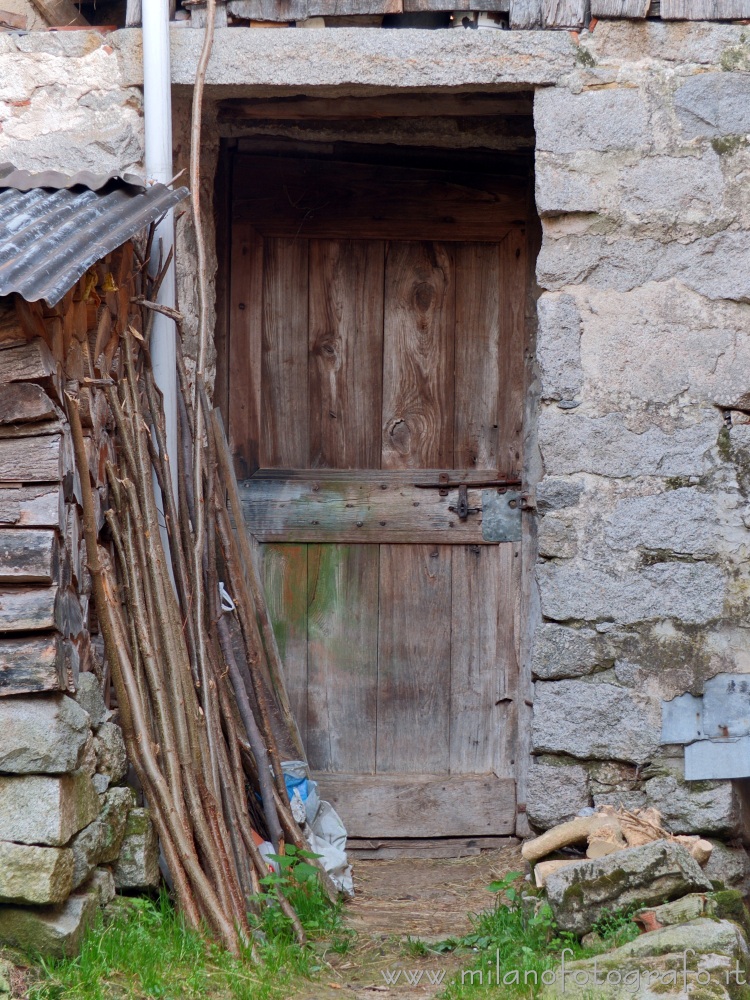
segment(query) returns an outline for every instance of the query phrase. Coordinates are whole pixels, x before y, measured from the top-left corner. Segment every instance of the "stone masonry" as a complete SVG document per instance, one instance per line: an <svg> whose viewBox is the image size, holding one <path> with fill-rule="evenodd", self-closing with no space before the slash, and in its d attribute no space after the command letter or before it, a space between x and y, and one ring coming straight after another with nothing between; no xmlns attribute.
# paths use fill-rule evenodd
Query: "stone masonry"
<svg viewBox="0 0 750 1000"><path fill-rule="evenodd" d="M210 109L222 97L395 92L535 90L536 199L544 233L536 271L539 291L535 360L539 406L529 406L527 480L535 492L538 547L534 594L527 612L531 654L520 666L535 683L533 703L528 779L520 775L519 798L533 827L546 828L591 804L655 805L674 832L699 832L731 845L717 850L714 877L750 888L750 864L739 843L749 830L747 781L684 781L683 746L661 744L661 705L686 692L701 695L705 681L719 673L750 673L750 580L747 560L750 520L750 28L744 24L600 20L591 32L375 31L357 28L315 32L220 29L208 74L204 205L208 231L213 232L210 195L221 131ZM0 158L30 169L142 170L140 32L0 36ZM185 165L190 87L200 47L200 32L174 29L175 169ZM189 314L195 287L189 218L178 219L179 304ZM45 868L51 883L63 883L71 866L59 858Z"/></svg>
<svg viewBox="0 0 750 1000"><path fill-rule="evenodd" d="M747 560L750 522L750 418L747 414L750 383L750 32L743 27L602 23L581 38L575 69L536 96L537 167L536 196L544 233L537 271L540 288L537 356L541 394L538 433L544 474L537 487L539 554L537 572L542 618L536 633L533 666L536 681L528 814L533 825L546 828L590 804L655 805L674 831L737 837L747 833L747 782L684 782L681 747L660 746L661 703L687 691L700 695L705 680L720 672L749 672L750 579Z"/></svg>

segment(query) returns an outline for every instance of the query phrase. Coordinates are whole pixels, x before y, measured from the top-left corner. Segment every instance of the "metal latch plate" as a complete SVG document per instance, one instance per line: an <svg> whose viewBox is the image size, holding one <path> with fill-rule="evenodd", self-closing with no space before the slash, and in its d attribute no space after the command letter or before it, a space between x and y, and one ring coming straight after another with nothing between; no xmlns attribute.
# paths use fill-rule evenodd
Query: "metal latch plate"
<svg viewBox="0 0 750 1000"><path fill-rule="evenodd" d="M484 489L482 493L482 537L485 542L515 542L521 540L521 514L523 503L521 492L509 490L500 494L497 489Z"/></svg>

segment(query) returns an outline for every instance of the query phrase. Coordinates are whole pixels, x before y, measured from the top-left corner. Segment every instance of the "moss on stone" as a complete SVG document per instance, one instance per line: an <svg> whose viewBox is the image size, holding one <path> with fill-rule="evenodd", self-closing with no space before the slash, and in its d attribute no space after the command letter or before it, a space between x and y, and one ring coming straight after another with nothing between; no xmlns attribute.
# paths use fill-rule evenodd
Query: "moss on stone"
<svg viewBox="0 0 750 1000"><path fill-rule="evenodd" d="M594 68L597 64L595 59L590 52L586 49L579 47L576 54L576 62L580 65L589 68Z"/></svg>
<svg viewBox="0 0 750 1000"><path fill-rule="evenodd" d="M737 890L721 890L710 895L715 904L715 914L717 918L731 920L740 926L746 934L750 934L750 914L744 903L742 894Z"/></svg>
<svg viewBox="0 0 750 1000"><path fill-rule="evenodd" d="M711 140L711 146L718 155L730 155L747 146L747 140L745 136L739 135L727 135L729 136L716 137Z"/></svg>

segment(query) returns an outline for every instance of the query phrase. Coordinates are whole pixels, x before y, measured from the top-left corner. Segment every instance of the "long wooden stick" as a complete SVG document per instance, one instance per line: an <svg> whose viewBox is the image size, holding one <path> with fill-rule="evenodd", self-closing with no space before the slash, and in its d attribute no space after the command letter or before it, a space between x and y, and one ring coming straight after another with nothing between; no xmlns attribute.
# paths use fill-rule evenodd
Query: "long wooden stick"
<svg viewBox="0 0 750 1000"><path fill-rule="evenodd" d="M267 658L269 672L277 699L296 752L301 760L307 760L300 733L289 702L284 679L283 666L258 571L244 527L244 520L228 444L219 410L214 408L212 415L212 424L217 458L222 484L227 493L236 531L243 567L260 627Z"/></svg>

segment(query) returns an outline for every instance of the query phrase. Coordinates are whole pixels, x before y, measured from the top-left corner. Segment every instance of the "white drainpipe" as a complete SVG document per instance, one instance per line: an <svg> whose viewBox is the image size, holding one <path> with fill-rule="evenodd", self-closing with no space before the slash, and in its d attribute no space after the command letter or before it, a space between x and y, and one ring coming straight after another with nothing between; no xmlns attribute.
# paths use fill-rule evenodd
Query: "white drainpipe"
<svg viewBox="0 0 750 1000"><path fill-rule="evenodd" d="M169 33L169 0L143 0L142 14L144 97L145 161L147 181L167 184L173 179L171 76ZM155 380L163 395L166 426L166 437L175 497L177 493L177 406L176 331L174 321L160 313L154 313L151 340L151 350ZM152 255L151 274L156 272L161 249L161 258L164 262L174 246L174 217L171 209L156 228ZM161 284L157 302L174 309L176 304L175 258Z"/></svg>

